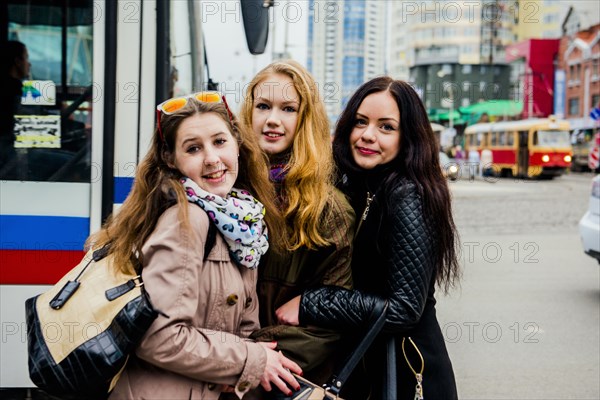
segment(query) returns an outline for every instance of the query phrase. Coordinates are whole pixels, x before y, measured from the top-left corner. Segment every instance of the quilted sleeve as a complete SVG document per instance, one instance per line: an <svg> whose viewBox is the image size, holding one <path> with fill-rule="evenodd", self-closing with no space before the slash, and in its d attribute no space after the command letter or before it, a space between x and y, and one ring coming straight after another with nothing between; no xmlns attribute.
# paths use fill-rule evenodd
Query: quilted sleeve
<svg viewBox="0 0 600 400"><path fill-rule="evenodd" d="M423 213L422 202L415 185L410 182L392 193L392 204L397 204L396 212L391 215L388 240L389 246L387 256L388 261L387 278L385 282L389 304L385 329L393 331L403 331L411 328L419 322L424 309L435 268L435 257L434 240Z"/></svg>
<svg viewBox="0 0 600 400"><path fill-rule="evenodd" d="M387 242L389 247L386 251L387 266L385 280L382 284L382 297L358 291L345 290L333 287L325 287L307 291L302 296L300 308L300 323L305 324L312 324L325 327L350 328L364 324L372 313L375 304L384 300L388 300L388 307L385 330L390 331L403 331L411 328L419 321L425 305L431 280L435 269L433 240L427 227L420 199L414 184L409 183L392 192L391 204L396 205L394 214L390 216ZM360 267L367 268L370 266L366 265Z"/></svg>

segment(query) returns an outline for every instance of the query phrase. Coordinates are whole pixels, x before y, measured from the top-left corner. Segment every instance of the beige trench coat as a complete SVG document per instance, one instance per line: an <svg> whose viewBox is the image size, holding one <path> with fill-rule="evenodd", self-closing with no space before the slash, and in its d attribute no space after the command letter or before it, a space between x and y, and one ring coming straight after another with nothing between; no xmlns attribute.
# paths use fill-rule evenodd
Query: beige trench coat
<svg viewBox="0 0 600 400"><path fill-rule="evenodd" d="M245 338L258 327L258 307L255 287L257 278L256 270L236 266L230 260L227 247L221 235L217 235L216 242L206 261L203 262L204 244L207 234L209 221L206 213L198 205L188 204L188 208L191 230L186 230L178 218L179 206L170 207L159 219L156 228L143 246L143 280L154 307L165 313L169 318L159 315L143 338L135 353L131 358L109 399L218 399L222 387L232 386L240 399L249 389L258 385L266 364L266 352L262 346Z"/></svg>

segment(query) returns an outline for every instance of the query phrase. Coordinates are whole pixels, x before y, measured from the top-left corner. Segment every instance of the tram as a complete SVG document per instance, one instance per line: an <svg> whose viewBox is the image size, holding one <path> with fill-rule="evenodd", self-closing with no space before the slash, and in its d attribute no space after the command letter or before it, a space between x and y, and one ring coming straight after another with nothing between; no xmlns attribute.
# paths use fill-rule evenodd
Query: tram
<svg viewBox="0 0 600 400"><path fill-rule="evenodd" d="M2 147L11 155L0 166L0 312L2 335L0 343L0 393L34 387L28 375L24 303L26 299L44 291L78 263L83 255L83 243L125 199L132 185L137 165L149 147L154 127L156 105L171 96L214 88L207 73L202 21L203 1L183 0L139 0L117 1L67 0L7 0L0 5L2 42L17 41L25 44L31 65L30 76L23 81L23 97L14 118L14 145ZM261 0L245 0L237 4L250 53L259 54L265 50L268 32L268 3Z"/></svg>
<svg viewBox="0 0 600 400"><path fill-rule="evenodd" d="M550 178L561 175L570 167L572 159L572 149L569 138L569 123L565 120L559 120L552 116L548 118L477 124L467 127L465 131L465 147L467 151L474 150L480 152L485 149L490 149L493 159L493 170L495 174L507 176L534 177Z"/></svg>

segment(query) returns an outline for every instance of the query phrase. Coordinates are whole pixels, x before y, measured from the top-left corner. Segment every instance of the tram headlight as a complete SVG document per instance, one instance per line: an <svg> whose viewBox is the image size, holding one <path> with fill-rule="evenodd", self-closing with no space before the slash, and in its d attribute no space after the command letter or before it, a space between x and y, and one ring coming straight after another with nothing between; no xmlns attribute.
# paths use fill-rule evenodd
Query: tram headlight
<svg viewBox="0 0 600 400"><path fill-rule="evenodd" d="M457 174L458 172L458 167L455 165L453 164L448 167L448 172L451 174Z"/></svg>
<svg viewBox="0 0 600 400"><path fill-rule="evenodd" d="M550 158L549 155L543 155L541 159L542 159L543 162L549 162Z"/></svg>
<svg viewBox="0 0 600 400"><path fill-rule="evenodd" d="M564 159L564 161L568 163L572 161L572 159L571 155L565 155L563 159Z"/></svg>

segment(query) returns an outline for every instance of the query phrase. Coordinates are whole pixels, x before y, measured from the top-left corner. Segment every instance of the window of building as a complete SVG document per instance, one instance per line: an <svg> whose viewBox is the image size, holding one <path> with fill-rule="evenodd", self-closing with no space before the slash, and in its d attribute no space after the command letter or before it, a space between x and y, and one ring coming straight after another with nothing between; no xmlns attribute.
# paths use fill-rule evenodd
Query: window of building
<svg viewBox="0 0 600 400"><path fill-rule="evenodd" d="M591 102L591 106L594 107L599 107L600 109L600 94L594 94L596 95L592 95Z"/></svg>
<svg viewBox="0 0 600 400"><path fill-rule="evenodd" d="M579 114L579 98L570 98L568 102L569 111L569 115L574 116L580 115Z"/></svg>
<svg viewBox="0 0 600 400"><path fill-rule="evenodd" d="M462 73L465 74L470 74L472 71L472 66L470 64L466 64L462 66Z"/></svg>

